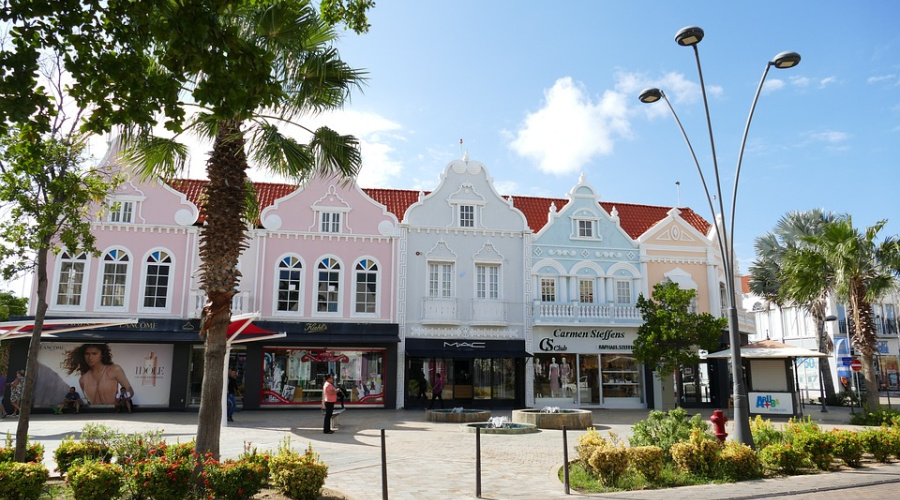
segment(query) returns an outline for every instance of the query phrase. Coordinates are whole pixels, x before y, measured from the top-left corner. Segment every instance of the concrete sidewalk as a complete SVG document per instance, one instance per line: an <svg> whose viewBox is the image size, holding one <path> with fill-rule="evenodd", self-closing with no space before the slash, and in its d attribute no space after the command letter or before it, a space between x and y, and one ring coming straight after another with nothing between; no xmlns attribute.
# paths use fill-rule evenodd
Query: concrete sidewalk
<svg viewBox="0 0 900 500"><path fill-rule="evenodd" d="M287 438L298 451L311 444L330 468L326 486L357 500L382 498L381 463L381 429L385 430L389 498L407 500L437 498L476 498L476 435L460 431L459 425L427 422L424 411L349 409L341 418L341 428L333 435L322 434L322 413L314 410L243 411L235 414L235 422L222 430L221 457L234 459L247 445L273 451ZM561 431L545 430L533 435L481 435L482 499L568 499L557 477L563 458L563 435ZM894 464L832 473L729 484L696 486L663 490L590 495L597 498L666 499L758 498L818 492L817 498L834 498L847 494L840 489L863 484L884 485L887 498L894 497L900 482L900 465ZM162 430L170 442L192 440L196 432L197 414L186 412L125 414L33 415L30 430L31 439L45 444L45 461L51 472L55 467L52 453L66 435L77 435L87 423L100 423L127 432ZM625 440L630 434L632 424L647 417L648 410L594 410L593 417L594 426L603 433L612 432ZM849 427L850 409L831 407L826 414L808 405L806 413L826 427ZM574 447L583 431L568 431L567 436L570 460L575 457ZM0 433L15 433L16 419L0 420ZM495 416L510 416L511 412L494 412ZM712 411L699 411L707 420ZM734 431L729 421L728 432Z"/></svg>

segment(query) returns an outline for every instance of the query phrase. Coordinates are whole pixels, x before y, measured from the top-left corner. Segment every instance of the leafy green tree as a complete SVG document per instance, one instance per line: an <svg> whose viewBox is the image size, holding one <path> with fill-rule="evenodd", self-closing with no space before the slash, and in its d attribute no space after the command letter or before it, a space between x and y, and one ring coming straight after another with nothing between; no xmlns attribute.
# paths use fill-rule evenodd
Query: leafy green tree
<svg viewBox="0 0 900 500"><path fill-rule="evenodd" d="M707 313L691 313L691 304L696 291L680 289L676 283L669 281L663 281L654 286L651 300L646 299L641 293L636 305L641 312L644 323L638 328L638 336L634 343L633 353L638 360L646 365L659 367L658 372L661 378L683 366L696 366L700 361L698 349L713 350L717 348L723 331L727 324L727 318L717 318Z"/></svg>
<svg viewBox="0 0 900 500"><path fill-rule="evenodd" d="M0 292L0 321L7 321L12 316L23 316L27 314L27 308L28 298L18 297L11 291Z"/></svg>
<svg viewBox="0 0 900 500"><path fill-rule="evenodd" d="M855 228L849 215L844 215L824 223L820 233L803 237L806 244L789 250L784 256L781 274L782 286L787 297L811 297L832 286L838 298L848 303L853 324L852 341L861 354L866 390L866 404L870 410L878 409L879 397L874 361L876 352L876 333L872 303L898 287L896 276L900 268L900 246L896 237L889 237L877 243L878 234L887 222L881 221L861 232Z"/></svg>
<svg viewBox="0 0 900 500"><path fill-rule="evenodd" d="M375 4L362 0L328 1L325 21L307 0L144 0L140 2L11 0L0 5L0 20L13 25L14 45L0 52L0 123L0 132L11 123L30 123L39 133L51 128L51 120L41 112L52 102L34 77L40 53L50 50L59 53L72 80L67 92L88 109L82 130L102 132L124 125L130 160L145 167L144 172L168 178L177 175L184 166L186 147L179 143L182 134L193 132L214 142L207 168L209 183L203 207L207 220L200 237L201 285L207 295L202 331L207 343L196 450L218 458L225 356L225 337L239 275L236 267L244 242L248 158L277 174L300 180L315 172L355 175L361 163L357 139L323 127L301 130L309 136L305 144L286 135L276 123L293 123L323 111L339 108L363 82L363 73L346 65L335 50L333 24L340 22L360 33L369 27L364 13ZM149 132L159 119L176 137L168 139L152 138Z"/></svg>
<svg viewBox="0 0 900 500"><path fill-rule="evenodd" d="M367 32L371 25L368 23L367 14L368 10L375 7L375 0L321 0L319 6L323 20L331 25L342 24L359 34Z"/></svg>
<svg viewBox="0 0 900 500"><path fill-rule="evenodd" d="M807 288L802 290L806 295L799 294L799 290L782 286L782 268L785 255L789 250L808 245L802 238L821 234L824 224L835 219L835 214L816 209L803 212L791 212L781 217L773 230L754 240L757 258L750 267L749 287L751 291L775 305L781 310L786 304L792 303L803 307L816 322L818 350L823 353L831 354L833 344L825 329L827 298L833 291L833 281L822 279L822 289ZM828 358L819 358L819 371L822 378L826 398L833 396L835 391ZM831 274L823 272L823 277Z"/></svg>
<svg viewBox="0 0 900 500"><path fill-rule="evenodd" d="M0 204L9 209L9 216L0 222L0 241L6 242L0 248L0 274L7 280L29 271L35 275L37 287L35 318L26 365L26 374L37 373L37 356L40 350L42 328L48 306L47 295L48 291L47 262L49 252L58 252L62 247L74 252L81 250L94 251L94 238L90 231L89 207L103 200L116 180L99 171L84 167L83 144L74 137L47 136L27 127L8 129L8 134L0 138ZM24 462L35 377L27 376L17 429L15 460Z"/></svg>

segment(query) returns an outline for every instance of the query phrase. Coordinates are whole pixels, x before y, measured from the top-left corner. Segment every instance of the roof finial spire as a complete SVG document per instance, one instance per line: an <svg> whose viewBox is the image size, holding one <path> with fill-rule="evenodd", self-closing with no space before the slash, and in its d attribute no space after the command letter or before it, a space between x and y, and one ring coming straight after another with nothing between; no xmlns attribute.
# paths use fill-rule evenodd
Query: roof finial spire
<svg viewBox="0 0 900 500"><path fill-rule="evenodd" d="M459 140L459 153L461 158L465 159L463 156L462 148L463 140L461 137Z"/></svg>

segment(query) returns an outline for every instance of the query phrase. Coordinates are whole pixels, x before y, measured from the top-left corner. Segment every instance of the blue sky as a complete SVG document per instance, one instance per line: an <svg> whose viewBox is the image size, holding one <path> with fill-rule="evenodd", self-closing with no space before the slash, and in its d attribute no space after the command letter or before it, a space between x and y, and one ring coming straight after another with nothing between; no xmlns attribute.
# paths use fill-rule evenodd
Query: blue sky
<svg viewBox="0 0 900 500"><path fill-rule="evenodd" d="M730 200L741 137L756 87L768 61L781 51L797 51L803 60L795 69L770 71L751 126L738 189L734 244L743 269L754 259L753 242L788 211L821 208L851 215L859 228L889 218L883 236L900 233L900 209L895 195L900 175L900 3L889 1L714 2L486 1L381 0L370 13L371 31L361 36L345 31L338 48L348 63L369 70L369 80L363 94L355 94L343 117L332 117L331 125L362 137L364 164L359 183L366 187L433 189L445 164L460 156L459 138L472 159L484 162L502 194L563 197L583 172L605 200L672 206L679 202L711 218L694 163L666 104L642 105L636 97L644 87L657 86L666 91L693 144L702 167L713 168L693 50L676 45L673 35L684 26L697 25L706 31L699 48L706 83L726 206Z"/></svg>
<svg viewBox="0 0 900 500"><path fill-rule="evenodd" d="M604 200L671 206L690 206L707 219L711 217L693 161L666 104L644 105L636 97L643 88L656 85L666 92L685 127L703 167L711 177L711 155L693 50L674 43L675 32L691 24L705 29L700 48L726 205L730 202L739 144L753 96L767 62L780 51L796 51L803 56L798 68L771 70L755 113L742 166L735 222L736 253L744 272L754 257L753 242L789 211L816 208L851 214L858 228L889 219L882 236L900 234L900 212L896 194L900 172L900 1L682 2L455 0L379 0L369 15L372 30L363 36L344 31L338 47L345 62L368 71L369 80L363 92L355 94L343 112L309 119L360 137L364 164L359 181L362 186L433 190L444 167L464 151L487 166L501 194L564 197L582 172ZM202 177L206 146L193 150L191 177ZM255 181L272 179L254 172Z"/></svg>

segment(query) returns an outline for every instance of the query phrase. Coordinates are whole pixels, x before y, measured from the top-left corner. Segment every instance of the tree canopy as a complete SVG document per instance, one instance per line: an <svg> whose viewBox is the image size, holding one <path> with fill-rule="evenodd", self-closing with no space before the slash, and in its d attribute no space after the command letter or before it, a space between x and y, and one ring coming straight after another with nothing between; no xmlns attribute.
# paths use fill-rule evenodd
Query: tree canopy
<svg viewBox="0 0 900 500"><path fill-rule="evenodd" d="M727 324L727 319L714 317L708 313L691 313L691 304L696 292L692 290L680 289L676 283L669 281L663 281L654 286L651 299L646 299L641 293L636 304L641 312L644 322L638 329L638 337L634 343L634 355L641 362L649 366L656 366L660 377L670 374L682 366L694 366L700 362L698 349L713 350L717 348L723 331Z"/></svg>

